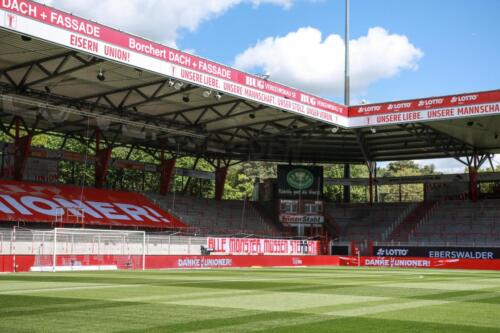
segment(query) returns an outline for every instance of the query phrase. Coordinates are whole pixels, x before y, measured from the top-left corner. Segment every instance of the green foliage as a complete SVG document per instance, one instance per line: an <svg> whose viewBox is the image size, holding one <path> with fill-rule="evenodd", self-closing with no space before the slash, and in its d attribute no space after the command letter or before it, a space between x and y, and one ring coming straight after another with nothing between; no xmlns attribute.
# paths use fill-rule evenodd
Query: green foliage
<svg viewBox="0 0 500 333"><path fill-rule="evenodd" d="M395 202L399 201L410 202L414 202L423 201L424 190L422 184L405 184L403 185L383 185L378 187L379 195L381 201L388 202ZM378 170L378 177L406 177L411 176L432 175L437 173L433 164L420 167L415 161L398 161L389 163L386 167Z"/></svg>
<svg viewBox="0 0 500 333"><path fill-rule="evenodd" d="M229 169L224 190L224 199L229 200L242 200L245 198L250 198L253 192L253 188L256 180L275 178L277 177L277 164L273 163L245 162L244 163L238 164L230 168Z"/></svg>
<svg viewBox="0 0 500 333"><path fill-rule="evenodd" d="M248 161L233 166L229 169L225 186L224 199L241 200L252 195L255 181L277 177L277 163ZM125 170L114 168L110 168L107 180L107 187L123 190L157 192L159 188L160 177L158 173L145 172L137 170ZM66 184L83 184L90 187L93 183L95 175L93 162L89 159L86 164L63 161L59 161L60 182ZM436 174L434 165L420 166L412 161L399 161L390 163L384 168L378 169L378 177L395 177ZM197 196L214 197L214 181L191 179L180 176L174 176L172 188L175 192ZM117 147L113 149L112 158L130 160L153 164L159 164L160 156L155 156L143 150L137 149L130 151L130 147ZM210 172L214 172L214 168L207 160L190 157L177 158L176 167ZM82 141L71 138L64 141L64 150L70 151L90 156L95 154L95 143ZM57 135L43 134L33 137L33 145L55 150L59 150L63 145L63 138ZM423 192L422 185L401 185L401 200L406 201L417 201L422 200ZM399 201L400 195L399 185L391 186L378 186L380 200L387 201ZM326 185L324 191L326 200L338 202L342 200L343 186ZM351 202L366 202L368 198L368 190L366 186L352 186L351 191ZM324 178L343 178L344 166L339 164L333 165L324 165ZM365 164L350 165L352 178L369 178L368 169ZM1 133L3 142L12 142L12 138ZM499 165L496 171L500 171Z"/></svg>

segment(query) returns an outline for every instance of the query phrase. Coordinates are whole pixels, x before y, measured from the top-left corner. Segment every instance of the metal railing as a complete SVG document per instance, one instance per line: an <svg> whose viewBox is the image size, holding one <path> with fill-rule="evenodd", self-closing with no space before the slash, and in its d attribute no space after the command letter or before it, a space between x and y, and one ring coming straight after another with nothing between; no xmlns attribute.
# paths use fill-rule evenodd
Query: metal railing
<svg viewBox="0 0 500 333"><path fill-rule="evenodd" d="M192 229L184 229L175 231L146 233L145 238L145 252L149 255L197 255L201 254L201 246L207 244L207 237L214 236L222 236L201 232L196 228ZM37 255L46 250L53 241L51 230L47 229L29 229L17 227L11 228L0 228L0 254L5 255ZM263 238L262 235L235 231L234 233L227 232L223 237L246 238ZM65 247L70 253L74 252L72 248L78 248L73 238L66 237L64 242L61 242L61 246ZM119 252L127 244L118 239L112 241L113 244L109 245L111 250ZM288 238L268 235L264 238L295 239L309 239L305 237L290 237ZM90 246L94 244L100 244L98 238L83 242ZM89 229L81 229L83 235ZM93 230L97 235L99 230ZM109 230L103 230L103 232L112 232ZM117 230L116 233L121 232Z"/></svg>
<svg viewBox="0 0 500 333"><path fill-rule="evenodd" d="M51 246L54 237L50 230L34 230L15 227L11 229L0 229L0 253L4 255L38 255ZM164 233L157 233L145 235L145 249L146 254L155 255L193 255L201 253L200 246L206 244L207 237L183 236L178 234ZM108 251L121 253L124 247L129 246L128 241L120 238L111 239L103 239L102 241L98 238L77 242L71 237L67 237L58 239L59 246L63 247L66 253L72 253L84 247L106 247ZM86 228L81 231L85 232Z"/></svg>

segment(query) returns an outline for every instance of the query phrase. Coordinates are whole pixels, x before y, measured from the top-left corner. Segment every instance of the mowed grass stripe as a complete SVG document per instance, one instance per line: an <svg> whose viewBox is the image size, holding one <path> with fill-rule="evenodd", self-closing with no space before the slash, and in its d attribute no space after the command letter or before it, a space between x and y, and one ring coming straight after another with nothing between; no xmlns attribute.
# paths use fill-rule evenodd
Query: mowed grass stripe
<svg viewBox="0 0 500 333"><path fill-rule="evenodd" d="M500 331L500 278L497 272L345 268L256 269L238 269L189 271L185 270L134 272L35 273L0 276L0 332L101 332L141 332L145 331L158 332L356 332L364 331L377 332L487 332Z"/></svg>

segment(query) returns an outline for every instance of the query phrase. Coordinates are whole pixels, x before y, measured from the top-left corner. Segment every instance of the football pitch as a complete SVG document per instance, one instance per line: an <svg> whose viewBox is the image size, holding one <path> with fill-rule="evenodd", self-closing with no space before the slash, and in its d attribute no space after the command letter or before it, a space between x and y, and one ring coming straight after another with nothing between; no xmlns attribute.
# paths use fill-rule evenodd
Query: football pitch
<svg viewBox="0 0 500 333"><path fill-rule="evenodd" d="M0 332L294 332L489 332L500 332L500 272L434 270L341 268L307 268L283 269L235 269L182 271L178 270L133 272L36 273L0 275Z"/></svg>

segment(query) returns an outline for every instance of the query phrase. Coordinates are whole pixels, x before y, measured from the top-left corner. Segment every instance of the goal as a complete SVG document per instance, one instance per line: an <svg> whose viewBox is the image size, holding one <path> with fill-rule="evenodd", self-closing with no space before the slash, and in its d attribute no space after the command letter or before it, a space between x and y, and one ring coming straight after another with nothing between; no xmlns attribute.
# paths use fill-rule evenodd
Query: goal
<svg viewBox="0 0 500 333"><path fill-rule="evenodd" d="M49 231L36 231L33 236L33 246L35 253L35 262L32 271L49 271L53 272L62 271L107 270L125 269L140 270L145 270L146 236L144 231L130 231L62 228L56 228Z"/></svg>

